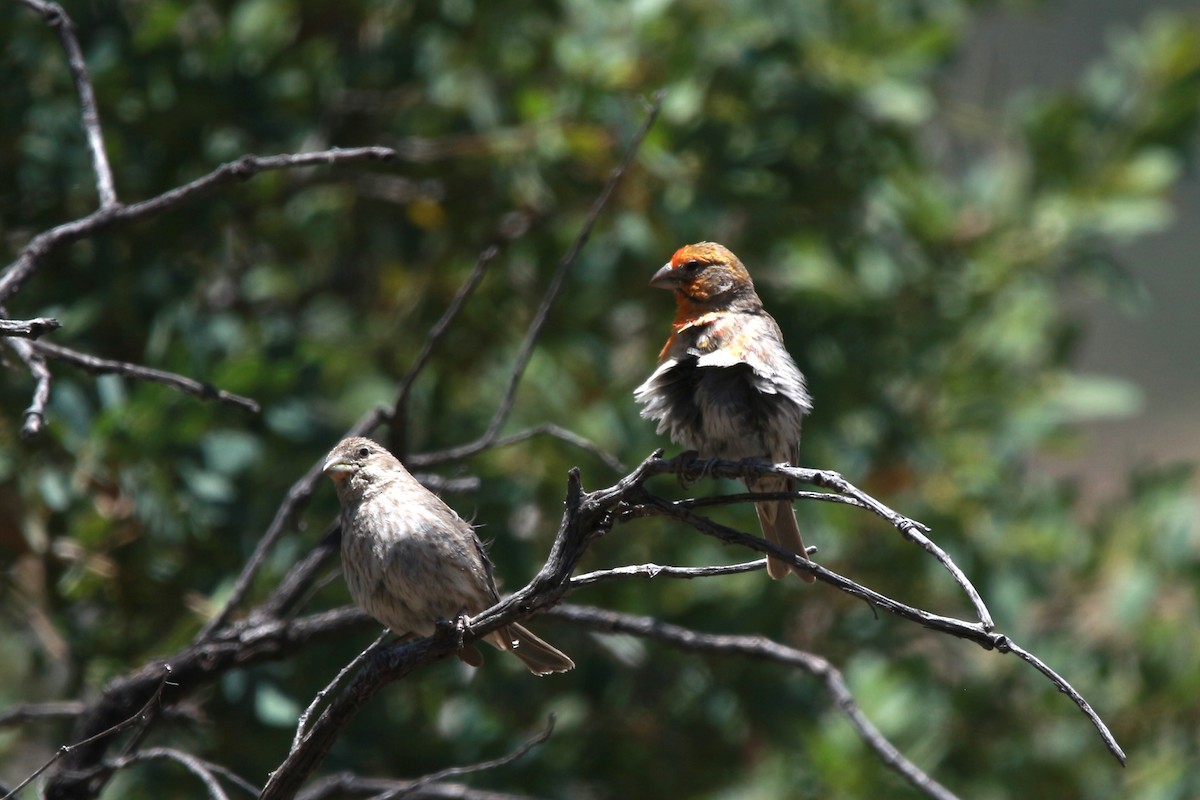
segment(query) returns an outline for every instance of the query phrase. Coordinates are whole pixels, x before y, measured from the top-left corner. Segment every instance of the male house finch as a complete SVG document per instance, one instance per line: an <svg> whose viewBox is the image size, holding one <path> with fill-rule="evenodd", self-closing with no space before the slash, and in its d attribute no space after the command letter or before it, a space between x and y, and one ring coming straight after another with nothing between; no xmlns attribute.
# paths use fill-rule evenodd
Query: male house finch
<svg viewBox="0 0 1200 800"><path fill-rule="evenodd" d="M436 496L420 484L388 450L367 438L353 437L341 441L329 454L322 470L332 478L341 504L343 572L353 599L364 610L395 633L405 638L433 635L439 622L452 620L463 614L476 615L500 601L491 566L475 530ZM570 658L515 622L484 637L498 648L512 652L536 675L568 671L575 666ZM463 648L458 657L475 667L483 662L475 648Z"/></svg>
<svg viewBox="0 0 1200 800"><path fill-rule="evenodd" d="M684 246L653 277L649 285L674 291L678 310L655 372L633 393L643 408L640 416L658 421L657 433L669 432L671 440L706 457L736 460L761 456L777 462L796 462L803 416L812 409L803 376L784 346L777 322L765 311L747 269L733 253L719 243L703 242ZM757 502L756 508L762 532L768 541L806 557L790 500ZM754 492L791 491L793 480L772 476L746 480L747 489ZM814 578L779 559L768 558L768 575L777 580L792 570L809 583Z"/></svg>

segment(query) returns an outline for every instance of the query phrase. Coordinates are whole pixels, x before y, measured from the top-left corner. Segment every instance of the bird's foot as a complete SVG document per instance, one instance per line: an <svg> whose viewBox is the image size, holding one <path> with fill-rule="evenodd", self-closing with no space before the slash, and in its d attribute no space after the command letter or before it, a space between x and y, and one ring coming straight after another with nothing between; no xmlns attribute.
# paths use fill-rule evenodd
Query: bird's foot
<svg viewBox="0 0 1200 800"><path fill-rule="evenodd" d="M740 460L739 464L749 467L754 468L773 467L776 462L772 459L765 456L752 456Z"/></svg>
<svg viewBox="0 0 1200 800"><path fill-rule="evenodd" d="M679 473L679 484L685 490L689 489L709 474L713 467L720 459L716 458L711 458L702 462L698 470L693 472L685 470ZM681 454L679 458L685 460L695 461L699 459L699 452L691 449Z"/></svg>
<svg viewBox="0 0 1200 800"><path fill-rule="evenodd" d="M435 627L435 636L442 637L455 637L460 648L463 646L466 632L468 628L468 621L469 617L465 612L461 612L451 620L440 617L434 621Z"/></svg>
<svg viewBox="0 0 1200 800"><path fill-rule="evenodd" d="M468 630L469 615L463 610L452 621L441 618L435 620L436 635L440 636L453 637L456 642L458 650L457 654L458 658L470 666L477 667L482 664L482 656L475 645L465 643L465 636Z"/></svg>

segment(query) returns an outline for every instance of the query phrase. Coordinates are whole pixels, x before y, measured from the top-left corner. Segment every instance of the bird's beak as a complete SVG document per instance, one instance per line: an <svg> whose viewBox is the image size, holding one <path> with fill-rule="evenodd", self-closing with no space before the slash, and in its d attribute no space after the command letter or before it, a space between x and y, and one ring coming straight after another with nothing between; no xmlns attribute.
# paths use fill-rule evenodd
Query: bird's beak
<svg viewBox="0 0 1200 800"><path fill-rule="evenodd" d="M350 477L354 470L353 466L345 461L335 456L329 458L323 466L323 472L329 476L336 483L340 483Z"/></svg>
<svg viewBox="0 0 1200 800"><path fill-rule="evenodd" d="M669 261L655 273L649 283L651 287L673 290L679 286L680 280L678 272L673 269L672 265Z"/></svg>

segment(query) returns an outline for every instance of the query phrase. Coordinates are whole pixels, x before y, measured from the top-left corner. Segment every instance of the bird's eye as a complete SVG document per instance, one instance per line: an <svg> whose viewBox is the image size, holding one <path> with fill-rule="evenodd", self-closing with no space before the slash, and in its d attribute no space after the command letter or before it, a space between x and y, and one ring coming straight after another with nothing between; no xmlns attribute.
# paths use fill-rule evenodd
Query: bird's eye
<svg viewBox="0 0 1200 800"><path fill-rule="evenodd" d="M358 450L357 455L358 458L363 459L367 458L370 454L370 451L368 447L363 447Z"/></svg>
<svg viewBox="0 0 1200 800"><path fill-rule="evenodd" d="M684 263L683 268L687 273L696 273L702 268L703 264L694 259Z"/></svg>

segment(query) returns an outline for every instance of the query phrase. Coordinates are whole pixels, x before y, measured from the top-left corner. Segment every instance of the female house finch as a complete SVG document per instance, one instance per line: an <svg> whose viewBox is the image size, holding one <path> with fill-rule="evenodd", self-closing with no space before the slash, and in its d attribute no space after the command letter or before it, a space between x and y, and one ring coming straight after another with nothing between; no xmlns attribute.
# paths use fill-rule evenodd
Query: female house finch
<svg viewBox="0 0 1200 800"><path fill-rule="evenodd" d="M432 636L438 622L452 620L462 614L476 615L500 601L490 562L474 530L434 494L421 485L390 452L370 439L354 437L341 441L328 455L323 470L333 480L341 505L343 571L353 600L373 617L401 637ZM512 652L536 675L568 671L575 666L570 658L515 622L484 637L501 650ZM458 657L475 667L483 662L474 647L461 650Z"/></svg>
<svg viewBox="0 0 1200 800"><path fill-rule="evenodd" d="M633 393L643 408L640 416L658 421L657 433L669 432L671 440L706 457L734 460L757 457L793 464L797 456L803 416L812 409L803 376L784 346L777 322L765 311L746 268L734 254L719 243L703 242L682 247L653 277L649 285L674 291L678 310L655 372ZM806 557L790 500L758 502L756 508L762 532L768 541ZM792 491L793 480L773 476L745 480L748 490L755 492ZM778 559L768 558L768 574L778 580L792 568L803 579L812 583L813 577Z"/></svg>

